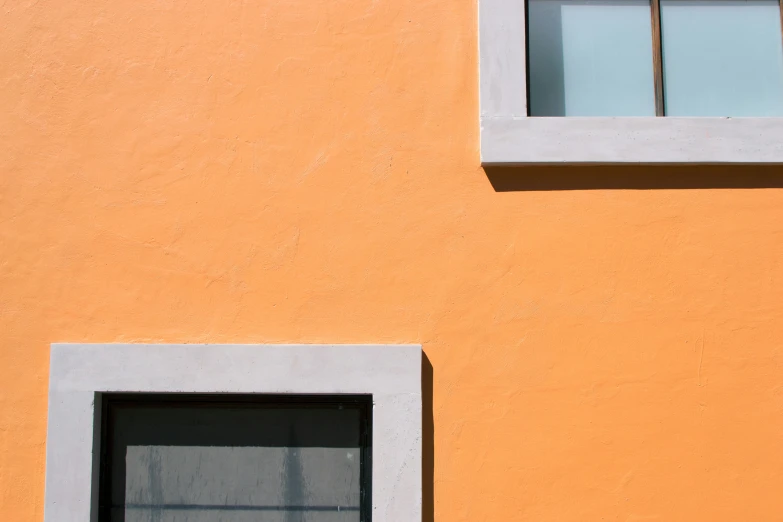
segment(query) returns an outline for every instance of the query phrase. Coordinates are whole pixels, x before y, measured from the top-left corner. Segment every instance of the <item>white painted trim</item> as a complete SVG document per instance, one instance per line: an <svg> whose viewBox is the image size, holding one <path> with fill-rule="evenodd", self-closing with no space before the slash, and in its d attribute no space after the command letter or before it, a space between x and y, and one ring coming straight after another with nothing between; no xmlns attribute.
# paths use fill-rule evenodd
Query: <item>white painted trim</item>
<svg viewBox="0 0 783 522"><path fill-rule="evenodd" d="M485 119L510 119L527 117L526 74L525 5L524 0L479 0L479 53L480 75L480 101L482 122Z"/></svg>
<svg viewBox="0 0 783 522"><path fill-rule="evenodd" d="M480 94L481 165L619 163L671 164L724 164L783 163L783 118L643 118L532 118L527 116L526 95L525 0L479 0L479 60Z"/></svg>
<svg viewBox="0 0 783 522"><path fill-rule="evenodd" d="M49 404L46 461L45 522L81 522L97 520L97 473L100 418L96 400L104 392L147 392L297 394L373 394L373 518L375 522L421 521L422 455L421 347L417 345L143 345L121 344L53 344L51 349Z"/></svg>

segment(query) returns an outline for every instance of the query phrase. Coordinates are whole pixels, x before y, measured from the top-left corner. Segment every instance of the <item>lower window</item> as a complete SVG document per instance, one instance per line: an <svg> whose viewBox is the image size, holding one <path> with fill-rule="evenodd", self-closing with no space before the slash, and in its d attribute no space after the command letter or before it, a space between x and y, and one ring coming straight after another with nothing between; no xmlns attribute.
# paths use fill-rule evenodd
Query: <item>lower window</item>
<svg viewBox="0 0 783 522"><path fill-rule="evenodd" d="M132 394L103 394L102 399L99 504L99 522L246 522L370 522L372 400L370 395L314 395L154 394L136 393Z"/></svg>

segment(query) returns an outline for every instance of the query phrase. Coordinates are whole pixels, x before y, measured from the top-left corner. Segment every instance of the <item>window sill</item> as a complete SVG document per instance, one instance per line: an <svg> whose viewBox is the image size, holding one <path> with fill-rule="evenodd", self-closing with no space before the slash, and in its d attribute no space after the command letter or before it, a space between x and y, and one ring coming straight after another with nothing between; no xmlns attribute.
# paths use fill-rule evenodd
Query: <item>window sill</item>
<svg viewBox="0 0 783 522"><path fill-rule="evenodd" d="M644 164L783 164L783 118L680 118L676 117L654 118L584 118L572 117L542 118L538 117L492 118L481 116L481 165L558 164L612 164L621 163Z"/></svg>

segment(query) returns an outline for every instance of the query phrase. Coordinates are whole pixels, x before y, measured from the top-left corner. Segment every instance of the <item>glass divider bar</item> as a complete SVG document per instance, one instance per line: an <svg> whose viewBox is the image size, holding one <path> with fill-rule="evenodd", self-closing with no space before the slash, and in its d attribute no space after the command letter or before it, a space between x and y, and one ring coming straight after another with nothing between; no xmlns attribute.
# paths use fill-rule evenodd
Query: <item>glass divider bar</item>
<svg viewBox="0 0 783 522"><path fill-rule="evenodd" d="M651 16L653 44L653 66L654 82L655 104L656 116L660 117L665 116L664 96L663 75L662 41L661 26L660 0L650 0L651 4ZM782 16L782 24L783 22L783 14Z"/></svg>

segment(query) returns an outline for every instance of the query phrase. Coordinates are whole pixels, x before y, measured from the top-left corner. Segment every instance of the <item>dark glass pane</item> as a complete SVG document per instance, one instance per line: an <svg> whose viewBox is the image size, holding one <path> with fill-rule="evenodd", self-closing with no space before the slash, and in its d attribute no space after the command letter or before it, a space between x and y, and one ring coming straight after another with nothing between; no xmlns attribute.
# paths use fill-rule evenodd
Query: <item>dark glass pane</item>
<svg viewBox="0 0 783 522"><path fill-rule="evenodd" d="M110 493L108 502L111 521L142 522L242 522L246 521L285 522L359 522L362 487L361 461L363 457L361 439L362 409L357 407L287 406L267 407L249 404L136 404L124 402L109 406L107 424L111 456Z"/></svg>

